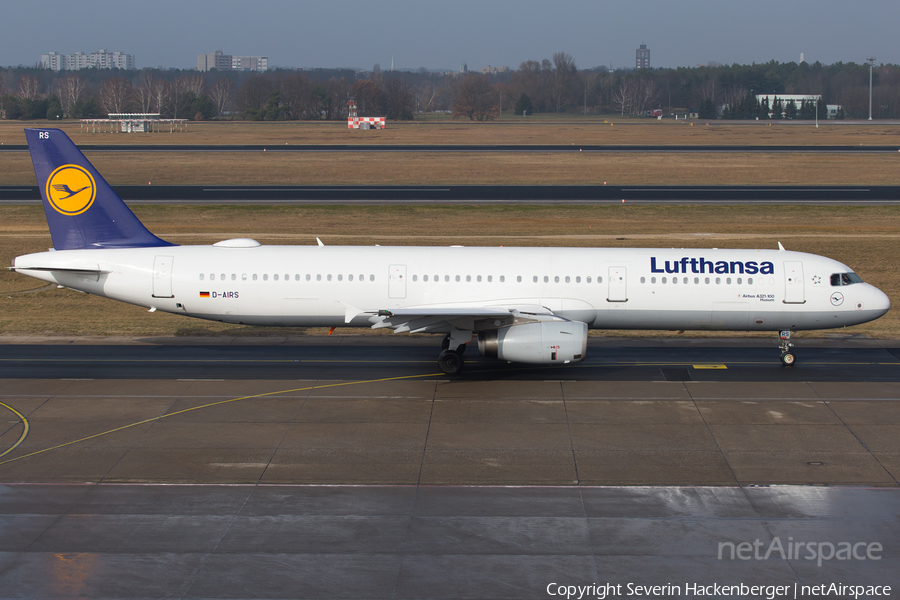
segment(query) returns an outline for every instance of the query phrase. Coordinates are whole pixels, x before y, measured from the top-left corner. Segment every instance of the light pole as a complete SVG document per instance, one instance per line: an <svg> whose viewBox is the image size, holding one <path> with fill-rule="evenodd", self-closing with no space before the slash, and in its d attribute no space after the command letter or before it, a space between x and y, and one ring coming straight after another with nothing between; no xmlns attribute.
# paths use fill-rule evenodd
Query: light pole
<svg viewBox="0 0 900 600"><path fill-rule="evenodd" d="M872 122L872 91L873 73L874 63L875 57L869 57L866 59L870 65L870 79L869 102L869 115L868 120Z"/></svg>

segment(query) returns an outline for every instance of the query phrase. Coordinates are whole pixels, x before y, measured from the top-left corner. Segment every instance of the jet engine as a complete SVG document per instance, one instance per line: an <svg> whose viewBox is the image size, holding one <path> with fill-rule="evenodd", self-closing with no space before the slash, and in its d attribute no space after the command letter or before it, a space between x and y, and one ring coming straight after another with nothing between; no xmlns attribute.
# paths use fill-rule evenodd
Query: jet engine
<svg viewBox="0 0 900 600"><path fill-rule="evenodd" d="M553 320L517 324L497 329L485 330L478 332L478 343L479 353L483 356L515 362L538 364L563 364L582 361L586 354L588 325L582 322L557 318Z"/></svg>

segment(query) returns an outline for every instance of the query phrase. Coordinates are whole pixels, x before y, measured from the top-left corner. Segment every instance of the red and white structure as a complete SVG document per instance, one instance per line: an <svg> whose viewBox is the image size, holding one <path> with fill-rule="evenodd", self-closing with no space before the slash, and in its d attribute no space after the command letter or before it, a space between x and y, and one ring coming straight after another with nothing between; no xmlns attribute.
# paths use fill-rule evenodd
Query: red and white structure
<svg viewBox="0 0 900 600"><path fill-rule="evenodd" d="M348 111L348 129L385 129L386 122L386 117L357 117L357 105L354 97L348 100L349 113Z"/></svg>

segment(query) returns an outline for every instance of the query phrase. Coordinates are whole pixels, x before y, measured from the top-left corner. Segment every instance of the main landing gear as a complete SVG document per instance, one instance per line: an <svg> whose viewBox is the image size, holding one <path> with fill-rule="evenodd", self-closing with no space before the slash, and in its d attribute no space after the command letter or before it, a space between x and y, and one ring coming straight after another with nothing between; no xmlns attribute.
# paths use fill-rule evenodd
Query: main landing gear
<svg viewBox="0 0 900 600"><path fill-rule="evenodd" d="M790 340L792 332L789 330L782 330L780 334L781 343L779 347L782 353L780 359L784 366L794 366L796 358L791 349L794 345Z"/></svg>
<svg viewBox="0 0 900 600"><path fill-rule="evenodd" d="M471 340L472 336L472 331L454 330L445 336L442 341L442 350L438 358L438 366L445 374L454 375L458 374L462 371L464 363L463 355L466 348L466 342Z"/></svg>

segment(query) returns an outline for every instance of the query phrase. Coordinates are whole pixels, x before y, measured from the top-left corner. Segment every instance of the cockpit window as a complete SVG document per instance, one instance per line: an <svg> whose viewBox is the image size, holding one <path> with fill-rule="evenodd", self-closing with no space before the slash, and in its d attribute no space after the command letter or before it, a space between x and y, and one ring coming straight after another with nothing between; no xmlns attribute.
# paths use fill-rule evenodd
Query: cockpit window
<svg viewBox="0 0 900 600"><path fill-rule="evenodd" d="M862 279L856 274L852 272L847 273L836 273L831 275L831 286L844 286L851 285L855 283L862 283Z"/></svg>

